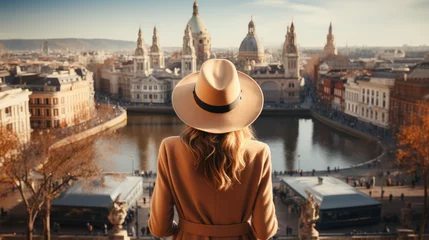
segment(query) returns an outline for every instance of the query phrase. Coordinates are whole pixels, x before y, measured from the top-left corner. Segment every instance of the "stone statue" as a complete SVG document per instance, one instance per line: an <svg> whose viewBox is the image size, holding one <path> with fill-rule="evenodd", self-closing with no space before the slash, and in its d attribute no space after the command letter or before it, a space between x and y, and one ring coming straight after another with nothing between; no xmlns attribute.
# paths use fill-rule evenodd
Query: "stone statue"
<svg viewBox="0 0 429 240"><path fill-rule="evenodd" d="M411 203L410 203L407 205L408 206L401 209L401 227L406 228L412 228L412 214Z"/></svg>
<svg viewBox="0 0 429 240"><path fill-rule="evenodd" d="M315 224L319 218L319 214L320 208L319 204L315 202L313 195L310 192L306 191L307 195L307 199L303 202L301 204L301 212L299 220L300 224L299 225L299 234L298 234L300 239L318 239L319 234L315 228L314 229Z"/></svg>
<svg viewBox="0 0 429 240"><path fill-rule="evenodd" d="M120 195L118 195L113 204L113 206L110 210L108 218L111 223L112 223L113 227L112 231L116 233L121 231L123 226L121 225L123 224L127 214L127 207L125 202L123 202L119 201Z"/></svg>

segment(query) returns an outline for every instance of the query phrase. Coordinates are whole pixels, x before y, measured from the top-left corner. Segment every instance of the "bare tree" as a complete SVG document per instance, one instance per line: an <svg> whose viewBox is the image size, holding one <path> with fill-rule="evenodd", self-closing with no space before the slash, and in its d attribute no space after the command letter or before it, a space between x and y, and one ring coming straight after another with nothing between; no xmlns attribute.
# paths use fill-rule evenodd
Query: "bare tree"
<svg viewBox="0 0 429 240"><path fill-rule="evenodd" d="M32 239L32 234L35 220L39 214L42 216L44 228L45 239L50 240L50 217L52 201L64 190L69 187L72 182L78 179L88 179L100 176L102 170L96 160L96 152L94 146L96 140L101 137L106 137L114 140L115 137L113 132L106 131L96 136L86 137L83 133L77 134L67 138L63 137L69 134L62 129L51 129L34 133L30 142L25 143L21 143L14 133L4 130L0 135L0 150L1 156L6 156L2 159L5 176L19 190L27 211L27 239Z"/></svg>

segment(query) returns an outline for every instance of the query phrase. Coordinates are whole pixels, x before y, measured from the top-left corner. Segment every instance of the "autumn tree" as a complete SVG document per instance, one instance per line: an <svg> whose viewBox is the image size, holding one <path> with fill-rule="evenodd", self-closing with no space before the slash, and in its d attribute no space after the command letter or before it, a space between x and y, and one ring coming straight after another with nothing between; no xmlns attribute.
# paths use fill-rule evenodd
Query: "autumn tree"
<svg viewBox="0 0 429 240"><path fill-rule="evenodd" d="M58 195L72 184L74 180L83 179L88 179L100 176L102 170L96 160L96 152L94 148L95 141L100 137L114 138L113 132L105 131L102 136L98 135L96 136L88 137L81 133L65 138L69 133L61 129L52 129L37 132L33 135L30 142L24 143L20 143L11 132L0 134L0 147L4 147L4 151L12 152L3 161L3 168L6 173L5 177L19 190L27 211L27 239L32 239L32 233L35 220L39 214L43 220L45 239L50 240L50 223L51 203Z"/></svg>
<svg viewBox="0 0 429 240"><path fill-rule="evenodd" d="M398 144L397 160L399 165L406 168L409 173L420 173L423 181L424 191L424 206L420 224L420 237L424 232L426 220L429 218L428 197L429 171L429 104L419 104L415 106L416 112L412 117L412 120L410 124L402 126L397 136Z"/></svg>

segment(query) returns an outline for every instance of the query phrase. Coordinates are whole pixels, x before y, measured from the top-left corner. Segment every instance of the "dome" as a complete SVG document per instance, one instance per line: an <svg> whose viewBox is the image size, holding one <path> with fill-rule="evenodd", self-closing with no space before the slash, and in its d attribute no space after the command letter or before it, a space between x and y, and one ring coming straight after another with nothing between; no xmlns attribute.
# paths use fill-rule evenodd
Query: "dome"
<svg viewBox="0 0 429 240"><path fill-rule="evenodd" d="M264 49L263 45L256 35L249 35L245 37L241 43L239 48L239 52L252 52L264 54Z"/></svg>
<svg viewBox="0 0 429 240"><path fill-rule="evenodd" d="M191 28L192 33L195 34L206 33L208 32L206 27L199 15L194 15L188 22L188 24Z"/></svg>

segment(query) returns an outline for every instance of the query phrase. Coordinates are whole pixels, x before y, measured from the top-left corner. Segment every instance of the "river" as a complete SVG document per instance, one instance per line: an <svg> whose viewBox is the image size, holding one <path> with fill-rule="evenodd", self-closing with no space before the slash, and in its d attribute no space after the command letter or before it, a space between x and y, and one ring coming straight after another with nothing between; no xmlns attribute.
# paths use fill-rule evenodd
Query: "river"
<svg viewBox="0 0 429 240"><path fill-rule="evenodd" d="M351 136L328 127L317 121L310 118L304 118L281 116L260 116L253 125L256 131L257 139L268 144L271 150L273 170L281 171L295 169L301 169L305 171L318 170L326 170L328 165L332 170L336 167L344 168L364 162L376 157L380 149L375 142ZM135 169L156 171L156 165L159 143L166 137L180 134L185 125L175 116L167 115L128 115L127 125L121 129L118 139L112 140L100 139L96 144L98 159L102 164L104 171L130 172Z"/></svg>

